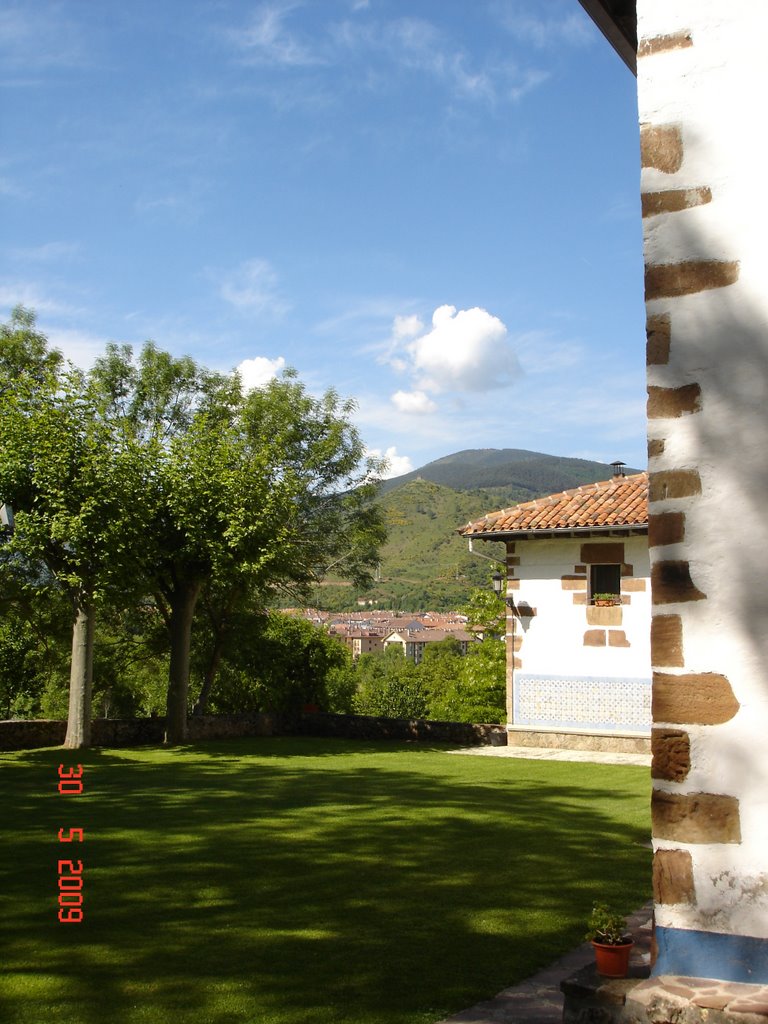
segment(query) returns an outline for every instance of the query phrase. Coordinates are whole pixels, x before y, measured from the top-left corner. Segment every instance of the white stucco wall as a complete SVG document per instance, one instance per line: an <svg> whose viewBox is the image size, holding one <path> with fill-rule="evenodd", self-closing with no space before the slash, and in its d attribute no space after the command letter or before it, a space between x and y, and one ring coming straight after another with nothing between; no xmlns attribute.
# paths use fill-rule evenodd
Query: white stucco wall
<svg viewBox="0 0 768 1024"><path fill-rule="evenodd" d="M685 540L652 551L653 560L688 560L692 581L707 599L664 608L682 615L685 668L664 671L718 673L726 677L741 708L725 725L684 725L691 738L691 770L684 782L657 782L668 793L721 793L738 799L741 841L714 844L656 840L655 848L691 851L696 894L694 902L656 905L656 922L663 927L705 930L768 938L768 554L768 213L764 111L768 88L768 3L758 0L638 0L638 33L641 41L687 32L693 44L643 57L637 62L640 124L681 126L684 154L680 169L668 173L650 166L642 171L643 192L708 187L712 201L678 212L649 217L645 222L645 263L661 265L705 260L738 261L738 280L733 284L650 301L647 313L671 315L670 362L649 367L649 384L674 389L696 381L701 386L701 410L693 415L649 423L649 437L664 439L663 451L650 460L651 474L693 468L701 478L701 496L651 501L651 514L674 510L685 514Z"/></svg>
<svg viewBox="0 0 768 1024"><path fill-rule="evenodd" d="M520 563L514 571L520 587L513 593L517 605L530 605L537 612L533 617L521 616L516 623L517 634L522 637L516 654L521 666L513 674L519 683L530 675L560 681L567 690L570 681L581 686L582 681L599 680L616 684L616 702L621 702L621 687L628 680L650 681L650 593L647 537L620 538L624 545L625 562L633 566L632 584L624 583L624 602L620 610L620 622L603 626L589 621L586 601L588 573L581 581L572 579L575 567L581 564L581 545L586 538L520 541L514 547ZM623 731L649 732L650 712L644 724L636 721ZM603 636L604 646L584 644L587 632ZM608 633L624 635L629 646L611 646ZM583 711L576 718L594 723L598 720ZM582 687L584 701L589 701L589 687ZM628 589L633 584L645 589Z"/></svg>

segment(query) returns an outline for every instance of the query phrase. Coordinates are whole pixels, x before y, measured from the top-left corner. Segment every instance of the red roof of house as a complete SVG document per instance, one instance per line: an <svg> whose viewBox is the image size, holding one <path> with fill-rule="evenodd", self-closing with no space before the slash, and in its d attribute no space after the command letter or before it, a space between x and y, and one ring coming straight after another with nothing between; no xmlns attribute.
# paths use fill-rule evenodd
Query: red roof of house
<svg viewBox="0 0 768 1024"><path fill-rule="evenodd" d="M494 538L500 539L500 535L510 534L633 527L648 528L648 477L647 472L582 486L491 513L459 530L463 536Z"/></svg>

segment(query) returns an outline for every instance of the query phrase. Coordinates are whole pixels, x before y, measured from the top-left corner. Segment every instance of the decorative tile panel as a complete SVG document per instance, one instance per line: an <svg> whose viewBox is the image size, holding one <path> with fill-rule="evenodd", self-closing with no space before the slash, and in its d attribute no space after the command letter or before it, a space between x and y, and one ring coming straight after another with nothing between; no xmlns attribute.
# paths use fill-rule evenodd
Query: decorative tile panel
<svg viewBox="0 0 768 1024"><path fill-rule="evenodd" d="M643 732L651 733L651 679L612 677L573 677L533 674L516 674L514 681L514 724L542 728L565 728Z"/></svg>

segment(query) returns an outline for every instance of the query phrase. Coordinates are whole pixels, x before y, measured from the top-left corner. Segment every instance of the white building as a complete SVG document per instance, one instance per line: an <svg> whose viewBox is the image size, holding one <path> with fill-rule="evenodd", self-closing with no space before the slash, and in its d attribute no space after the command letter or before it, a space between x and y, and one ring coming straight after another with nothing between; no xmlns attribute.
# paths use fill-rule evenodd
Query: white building
<svg viewBox="0 0 768 1024"><path fill-rule="evenodd" d="M507 721L517 744L582 746L595 749L634 750L650 748L651 717L650 594L646 473L587 485L487 515L459 531L468 539L506 542L506 581L509 610L507 620Z"/></svg>
<svg viewBox="0 0 768 1024"><path fill-rule="evenodd" d="M424 652L428 646L449 639L455 640L459 643L461 656L466 654L470 643L476 642L476 638L465 630L455 629L449 631L422 627L417 629L403 629L391 632L383 641L385 649L391 646L400 647L405 657L418 664L423 660Z"/></svg>
<svg viewBox="0 0 768 1024"><path fill-rule="evenodd" d="M363 654L376 653L382 650L383 646L383 639L382 635L368 631L352 631L341 634L339 638L349 647L352 652L353 657L356 661Z"/></svg>
<svg viewBox="0 0 768 1024"><path fill-rule="evenodd" d="M688 983L646 993L658 1020L705 1020L710 1012L768 1018L768 602L768 288L768 193L766 189L766 135L762 119L768 87L768 2L760 0L580 0L619 54L637 74L647 337L649 514L653 616L653 816L656 977L684 976ZM714 999L707 978L722 983Z"/></svg>

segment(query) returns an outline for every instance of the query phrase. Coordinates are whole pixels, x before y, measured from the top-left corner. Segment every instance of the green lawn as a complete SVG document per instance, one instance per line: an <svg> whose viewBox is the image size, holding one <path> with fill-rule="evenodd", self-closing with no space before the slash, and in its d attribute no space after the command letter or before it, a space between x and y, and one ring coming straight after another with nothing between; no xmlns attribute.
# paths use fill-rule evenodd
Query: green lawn
<svg viewBox="0 0 768 1024"><path fill-rule="evenodd" d="M1 754L5 816L0 1020L8 1024L427 1024L524 978L581 940L592 899L601 896L630 912L649 898L649 781L647 769L455 755L438 748L311 739L259 739L213 743L176 749L103 750L78 754L56 749ZM60 857L84 860L85 920L79 925L57 921L57 862ZM84 764L85 793L78 797L58 794L58 765ZM58 843L61 828L84 827L84 843Z"/></svg>

